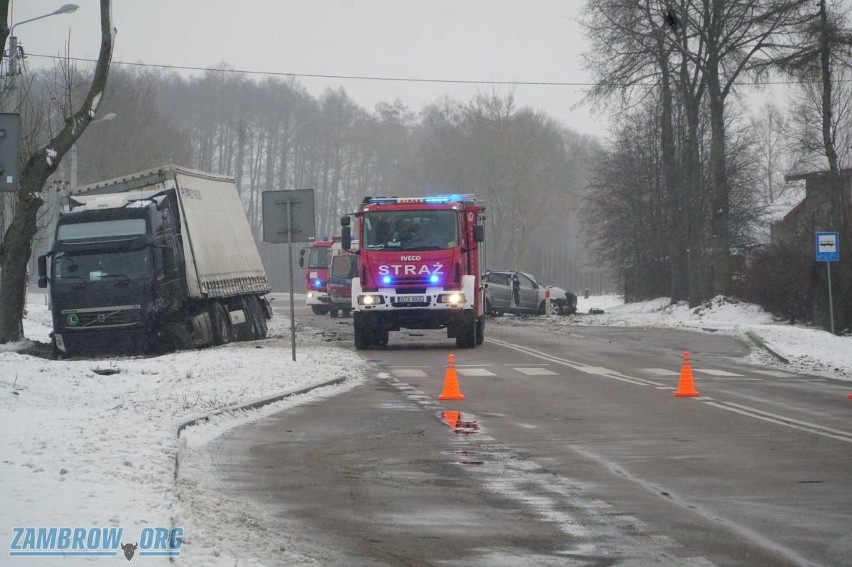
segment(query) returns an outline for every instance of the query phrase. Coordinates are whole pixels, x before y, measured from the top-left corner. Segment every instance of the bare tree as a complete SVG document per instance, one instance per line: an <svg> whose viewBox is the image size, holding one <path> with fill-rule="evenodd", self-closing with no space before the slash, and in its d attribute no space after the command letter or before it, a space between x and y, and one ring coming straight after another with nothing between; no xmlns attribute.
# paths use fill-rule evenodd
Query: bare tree
<svg viewBox="0 0 852 567"><path fill-rule="evenodd" d="M0 286L0 344L20 340L22 336L21 324L26 299L22 292L25 288L27 266L32 250L32 241L37 229L37 222L39 210L43 204L42 192L48 179L57 169L61 161L94 118L99 108L106 85L116 32L111 20L111 0L100 0L101 44L93 79L87 95L79 109L67 118L61 131L45 145L26 159L20 175L20 187L17 193L15 214L6 232L0 262L2 269L2 282ZM7 24L4 17L4 31Z"/></svg>

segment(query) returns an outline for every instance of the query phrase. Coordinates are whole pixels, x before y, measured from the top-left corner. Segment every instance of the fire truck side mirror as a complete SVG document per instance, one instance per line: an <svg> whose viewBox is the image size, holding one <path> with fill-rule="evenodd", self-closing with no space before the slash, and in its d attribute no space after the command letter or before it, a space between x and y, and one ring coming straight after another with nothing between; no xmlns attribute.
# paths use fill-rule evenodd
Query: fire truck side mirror
<svg viewBox="0 0 852 567"><path fill-rule="evenodd" d="M345 216L341 217L340 222L341 227L346 227L350 226L351 220L349 216Z"/></svg>
<svg viewBox="0 0 852 567"><path fill-rule="evenodd" d="M485 240L484 225L475 225L473 228L473 238L475 242L484 242Z"/></svg>
<svg viewBox="0 0 852 567"><path fill-rule="evenodd" d="M307 249L303 248L301 250L300 248L299 258L299 262L298 260L299 266L300 268L304 268L304 257Z"/></svg>
<svg viewBox="0 0 852 567"><path fill-rule="evenodd" d="M350 250L352 245L351 230L350 226L347 225L341 227L341 247L345 250Z"/></svg>

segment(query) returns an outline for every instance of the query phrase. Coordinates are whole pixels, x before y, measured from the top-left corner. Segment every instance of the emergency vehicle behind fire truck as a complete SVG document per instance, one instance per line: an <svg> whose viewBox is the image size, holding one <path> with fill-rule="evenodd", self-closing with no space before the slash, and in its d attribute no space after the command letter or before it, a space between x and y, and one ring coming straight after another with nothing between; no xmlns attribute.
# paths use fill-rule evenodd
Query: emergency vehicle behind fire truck
<svg viewBox="0 0 852 567"><path fill-rule="evenodd" d="M352 251L343 250L340 242L335 242L330 250L328 283L327 288L329 300L330 317L338 318L338 313L342 312L344 317L349 317L352 309L351 302L351 291L352 279L358 275L358 256L353 251L357 250L357 240L353 240L352 245Z"/></svg>
<svg viewBox="0 0 852 567"><path fill-rule="evenodd" d="M446 329L448 338L455 338L458 348L472 348L483 342L485 321L483 279L485 260L484 225L486 208L470 194L427 197L366 197L355 214L355 236L359 241L358 276L352 279L352 303L355 344L357 349L388 345L389 332L403 329ZM343 248L350 251L353 236L350 215L341 219Z"/></svg>
<svg viewBox="0 0 852 567"><path fill-rule="evenodd" d="M318 315L328 314L330 310L329 304L328 287L330 250L335 241L339 241L339 236L332 239L327 237L322 240L314 241L310 246L300 249L299 266L305 270L306 303L311 307L313 312Z"/></svg>

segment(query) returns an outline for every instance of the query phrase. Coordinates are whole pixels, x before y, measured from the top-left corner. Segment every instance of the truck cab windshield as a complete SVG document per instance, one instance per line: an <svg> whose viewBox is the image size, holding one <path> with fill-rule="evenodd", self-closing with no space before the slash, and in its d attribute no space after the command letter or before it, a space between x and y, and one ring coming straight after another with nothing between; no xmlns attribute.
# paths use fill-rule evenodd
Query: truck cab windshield
<svg viewBox="0 0 852 567"><path fill-rule="evenodd" d="M425 210L423 211L373 211L365 213L363 219L363 240L365 248L371 250L439 250L452 248L458 245L458 230L455 210Z"/></svg>
<svg viewBox="0 0 852 567"><path fill-rule="evenodd" d="M66 252L59 252L54 256L53 267L53 285L74 284L104 281L114 281L145 280L151 277L150 249L145 249L129 251L72 253Z"/></svg>
<svg viewBox="0 0 852 567"><path fill-rule="evenodd" d="M329 259L329 247L316 247L310 249L310 252L308 262L308 268L316 269L317 268L327 268Z"/></svg>

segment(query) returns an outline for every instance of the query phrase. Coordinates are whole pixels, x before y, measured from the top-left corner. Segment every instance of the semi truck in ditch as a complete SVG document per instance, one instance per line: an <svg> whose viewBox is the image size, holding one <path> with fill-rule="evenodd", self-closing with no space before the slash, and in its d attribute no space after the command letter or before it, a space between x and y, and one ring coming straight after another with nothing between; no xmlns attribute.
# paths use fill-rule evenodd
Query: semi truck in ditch
<svg viewBox="0 0 852 567"><path fill-rule="evenodd" d="M388 345L390 331L405 329L446 329L447 338L455 338L458 348L473 348L484 341L485 321L484 303L485 241L484 234L485 206L470 194L421 197L365 197L356 212L341 219L342 248L358 255L358 274L352 279L351 295L355 348L360 349ZM353 216L355 236L359 242L358 250L353 250Z"/></svg>
<svg viewBox="0 0 852 567"><path fill-rule="evenodd" d="M265 338L272 311L266 297L271 289L233 178L168 165L89 185L67 192L68 209L59 214L51 252L38 258L39 287L49 287L53 323L52 340L56 356L150 352L224 344L231 341Z"/></svg>

